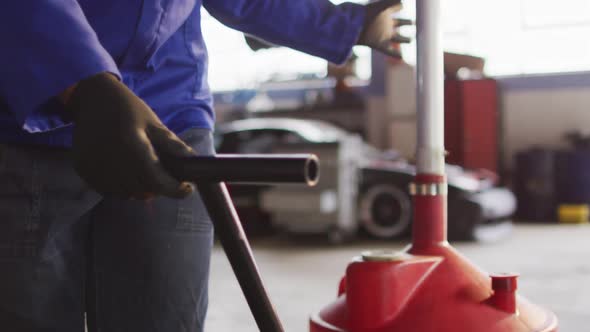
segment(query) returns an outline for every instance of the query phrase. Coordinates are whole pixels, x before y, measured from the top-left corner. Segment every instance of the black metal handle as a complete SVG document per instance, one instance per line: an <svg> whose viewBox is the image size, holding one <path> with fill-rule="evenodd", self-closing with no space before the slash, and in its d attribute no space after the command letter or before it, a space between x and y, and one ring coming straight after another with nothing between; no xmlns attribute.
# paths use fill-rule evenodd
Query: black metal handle
<svg viewBox="0 0 590 332"><path fill-rule="evenodd" d="M187 158L174 158L166 157L162 158L162 162L167 170L179 180L197 182L270 183L302 183L311 186L315 185L319 178L319 160L314 154L275 155L240 155L222 154L214 156L199 156Z"/></svg>
<svg viewBox="0 0 590 332"><path fill-rule="evenodd" d="M216 234L222 245L237 279L258 327L261 332L285 332L283 327L263 283L248 241L242 227L230 197L224 184L207 182L196 184L214 225Z"/></svg>
<svg viewBox="0 0 590 332"><path fill-rule="evenodd" d="M317 183L319 176L319 159L314 155L219 155L210 157L172 158L161 157L162 162L168 171L179 180L196 182L203 201L214 224L217 235L225 251L259 329L262 332L283 332L284 329L265 289L248 241L244 232L240 221L224 183L219 182L289 183L304 183L311 186Z"/></svg>

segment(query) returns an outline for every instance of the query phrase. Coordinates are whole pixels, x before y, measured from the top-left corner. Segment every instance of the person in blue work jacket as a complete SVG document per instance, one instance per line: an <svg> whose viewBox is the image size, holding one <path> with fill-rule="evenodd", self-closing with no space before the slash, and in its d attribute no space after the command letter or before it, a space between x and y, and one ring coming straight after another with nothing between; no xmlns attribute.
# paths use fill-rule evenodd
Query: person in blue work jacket
<svg viewBox="0 0 590 332"><path fill-rule="evenodd" d="M207 54L200 27L201 5L224 24L275 44L287 46L340 64L346 60L355 44L365 45L395 56L396 24L391 15L400 9L395 0L381 0L364 5L348 3L336 5L324 0L21 0L5 2L0 10L0 228L0 331L12 332L37 331L82 332L87 324L89 331L160 332L202 331L208 302L207 286L213 233L211 222L192 184L176 181L160 164L159 155L184 156L213 154L211 130L214 120L211 95L207 83Z"/></svg>

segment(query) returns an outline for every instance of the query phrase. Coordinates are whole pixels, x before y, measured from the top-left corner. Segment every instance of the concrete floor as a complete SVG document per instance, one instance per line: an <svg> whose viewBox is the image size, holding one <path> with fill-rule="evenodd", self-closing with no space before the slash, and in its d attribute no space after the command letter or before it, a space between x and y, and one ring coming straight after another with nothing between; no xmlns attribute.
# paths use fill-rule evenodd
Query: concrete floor
<svg viewBox="0 0 590 332"><path fill-rule="evenodd" d="M537 303L553 309L560 319L560 332L581 332L590 330L590 226L562 226L518 225L511 238L495 244L461 244L456 246L461 252L489 272L518 272L522 275L519 283L521 293ZM400 249L406 244L364 240L338 247L322 244L318 241L303 241L277 237L257 240L253 243L255 255L268 289L287 330L291 332L308 332L308 316L335 298L338 282L349 259L363 250L384 248ZM219 332L232 331L257 331L253 320L223 251L218 245L213 254L210 296L210 307L206 330Z"/></svg>

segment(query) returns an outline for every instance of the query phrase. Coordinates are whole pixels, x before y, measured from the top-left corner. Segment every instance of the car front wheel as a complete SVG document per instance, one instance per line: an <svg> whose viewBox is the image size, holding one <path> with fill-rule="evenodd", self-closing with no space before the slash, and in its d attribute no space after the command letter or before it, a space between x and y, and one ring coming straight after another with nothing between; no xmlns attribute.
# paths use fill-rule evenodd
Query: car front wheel
<svg viewBox="0 0 590 332"><path fill-rule="evenodd" d="M410 198L407 193L396 186L391 184L378 184L369 187L362 193L359 208L361 223L366 231L371 235L378 238L391 238L403 235L409 231L411 223L411 212L412 207Z"/></svg>

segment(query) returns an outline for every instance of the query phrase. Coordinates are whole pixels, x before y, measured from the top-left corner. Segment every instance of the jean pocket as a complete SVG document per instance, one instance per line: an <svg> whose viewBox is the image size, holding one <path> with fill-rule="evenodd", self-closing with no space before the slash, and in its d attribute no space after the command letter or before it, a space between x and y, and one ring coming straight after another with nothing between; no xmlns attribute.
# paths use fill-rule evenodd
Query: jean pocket
<svg viewBox="0 0 590 332"><path fill-rule="evenodd" d="M198 233L209 234L213 229L212 222L202 201L197 191L192 196L183 201L179 202L177 212L176 218L175 231L185 234L193 234Z"/></svg>
<svg viewBox="0 0 590 332"><path fill-rule="evenodd" d="M38 174L38 167L31 158L27 158L26 154L20 154L18 150L2 146L0 150L0 203L0 259L35 257L38 253L40 229L40 215L41 187Z"/></svg>
<svg viewBox="0 0 590 332"><path fill-rule="evenodd" d="M4 168L5 158L4 154L4 150L6 150L6 146L4 144L0 144L0 171L1 173Z"/></svg>
<svg viewBox="0 0 590 332"><path fill-rule="evenodd" d="M194 150L197 154L205 156L214 155L213 136L213 132L209 129L198 128L194 128L186 131L179 135L180 140L181 139Z"/></svg>

